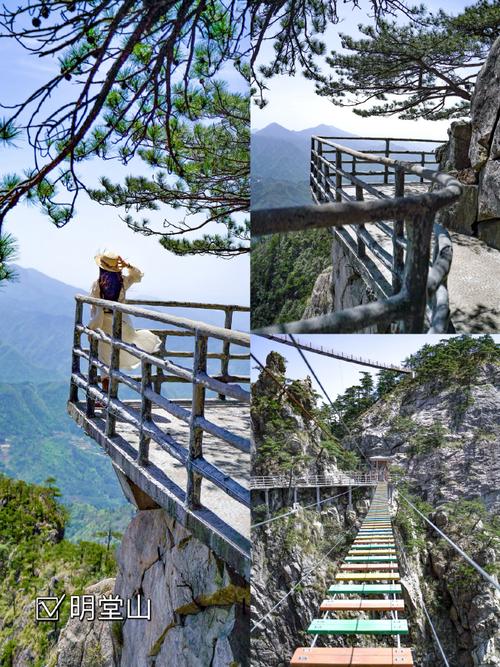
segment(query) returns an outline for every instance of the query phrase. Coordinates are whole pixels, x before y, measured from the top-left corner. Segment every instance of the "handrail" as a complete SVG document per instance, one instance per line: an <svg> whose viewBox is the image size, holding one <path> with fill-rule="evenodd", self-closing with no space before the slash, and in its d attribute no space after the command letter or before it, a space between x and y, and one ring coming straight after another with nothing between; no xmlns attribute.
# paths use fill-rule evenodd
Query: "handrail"
<svg viewBox="0 0 500 667"><path fill-rule="evenodd" d="M123 462L122 453L115 448L114 438L119 435L129 442L130 427L138 436L138 444L129 446L134 453L128 464L133 469L134 483L146 494L156 493L151 487L151 474L162 481L159 493L177 520L212 548L244 576L249 571L250 545L248 539L201 503L202 481L206 480L246 508L250 507L250 490L203 455L203 434L210 434L246 455L250 454L250 439L211 420L206 412L207 402L206 389L213 391L225 399L234 399L226 406L249 404L251 394L239 384L248 384L249 378L229 375L226 365L232 357L229 345L234 344L250 348L250 334L148 309L131 304L114 302L77 294L76 301L69 410L73 417L93 433L119 468ZM180 329L166 329L160 350L150 353L122 339L123 315L130 315ZM180 488L150 457L151 440L185 468L186 474L185 490ZM194 351L189 355L193 360L191 368L177 364L167 358L171 353L166 349L165 340L176 333L183 335L189 333L194 343ZM84 306L96 306L112 311L112 333L91 329L84 322ZM192 384L192 397L184 406L161 393L163 382L173 380ZM164 418L158 419L156 410L163 411L188 425L185 442L175 438L164 425ZM124 352L133 356L140 362L140 375L137 379L131 372L120 369L120 355ZM221 340L226 347L222 354L208 354L208 344L211 339ZM213 357L221 360L222 372L215 376L206 363ZM99 432L96 410L96 401L103 405L105 428ZM98 372L109 377L109 388L106 394L98 384ZM137 401L121 398L120 385L137 394ZM100 353L102 345L108 346L111 361L105 364ZM89 340L88 350L82 347L82 336ZM78 392L84 392L85 402L81 407ZM128 424L124 431L117 422ZM236 355L246 360L250 355Z"/></svg>
<svg viewBox="0 0 500 667"><path fill-rule="evenodd" d="M318 317L261 328L262 333L293 332L350 332L377 325L385 327L395 323L402 332L422 333L428 327L433 331L442 332L447 330L449 319L448 295L446 281L451 263L452 250L449 238L441 227L433 227L434 215L439 209L456 201L462 195L462 187L458 180L449 174L429 169L421 164L399 160L384 155L362 152L325 138L312 137L311 156L311 188L317 204L273 209L260 209L252 212L252 232L255 236L329 228L354 260L359 273L375 291L380 300ZM380 177L384 185L389 184L389 175L393 172L395 189L393 198L356 176L356 159L380 165L386 169L372 174ZM405 194L405 178L408 174L430 183L432 190L422 193ZM363 226L367 223L375 223L384 234L392 238L392 254ZM433 231L436 238L437 251L432 268L429 273L429 261ZM355 196L345 191L344 179L355 187ZM343 169L345 155L349 156L352 173ZM391 282L382 274L376 263L389 272ZM364 190L377 199L364 201ZM354 238L349 234L345 226L352 227ZM386 220L394 221L393 228L386 224Z"/></svg>
<svg viewBox="0 0 500 667"><path fill-rule="evenodd" d="M75 298L82 303L109 309L118 312L159 322L176 326L192 332L227 341L246 347L250 346L250 338L249 334L232 330L179 316L145 309L125 303L109 301L85 295L78 294Z"/></svg>
<svg viewBox="0 0 500 667"><path fill-rule="evenodd" d="M258 209L252 212L252 233L258 236L280 233L296 232L322 228L342 227L347 224L359 225L370 222L375 222L383 218L394 219L416 212L425 214L435 212L441 208L456 201L462 193L462 187L456 179L448 174L443 173L434 182L443 185L443 189L423 194L411 195L396 199L386 199L379 201L363 201L334 203L327 203L320 205L306 205L268 209ZM428 170L419 170L419 173L425 174ZM402 168L404 163L396 161Z"/></svg>
<svg viewBox="0 0 500 667"><path fill-rule="evenodd" d="M316 475L303 475L299 476L281 475L271 475L253 476L251 479L251 489L301 487L329 486L367 484L375 484L386 480L383 473L372 472L362 473L347 473L340 473Z"/></svg>
<svg viewBox="0 0 500 667"><path fill-rule="evenodd" d="M175 307L191 309L213 310L243 312L250 312L250 307L233 304L215 304L199 302L163 301L165 300L151 299L127 299L123 302L130 305L147 305L157 307Z"/></svg>

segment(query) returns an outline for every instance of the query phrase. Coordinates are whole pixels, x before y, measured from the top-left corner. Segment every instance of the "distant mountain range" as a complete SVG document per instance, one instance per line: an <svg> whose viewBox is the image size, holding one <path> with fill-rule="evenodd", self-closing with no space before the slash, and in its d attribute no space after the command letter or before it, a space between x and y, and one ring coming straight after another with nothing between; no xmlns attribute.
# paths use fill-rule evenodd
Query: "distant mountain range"
<svg viewBox="0 0 500 667"><path fill-rule="evenodd" d="M382 140L357 140L354 135L336 127L322 124L317 126L298 131L289 130L277 123L273 123L251 134L251 162L252 208L267 208L298 205L312 203L309 184L311 136L337 137L342 139L341 143L352 148L368 150L381 150L383 146ZM436 144L401 142L398 149L433 149Z"/></svg>
<svg viewBox="0 0 500 667"><path fill-rule="evenodd" d="M69 377L75 294L85 292L85 290L67 285L33 269L15 266L18 277L17 282L8 282L0 286L0 382L37 382L63 380Z"/></svg>

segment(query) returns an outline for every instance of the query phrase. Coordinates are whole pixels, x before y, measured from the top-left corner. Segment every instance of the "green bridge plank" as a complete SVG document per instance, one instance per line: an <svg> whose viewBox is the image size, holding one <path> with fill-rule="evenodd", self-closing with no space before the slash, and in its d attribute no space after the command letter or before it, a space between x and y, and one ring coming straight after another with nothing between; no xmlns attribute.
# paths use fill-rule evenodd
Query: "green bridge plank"
<svg viewBox="0 0 500 667"><path fill-rule="evenodd" d="M331 586L328 590L328 595L339 594L347 594L370 595L396 594L401 593L401 585L388 583L382 584L368 584L336 584Z"/></svg>
<svg viewBox="0 0 500 667"><path fill-rule="evenodd" d="M408 634L408 628L407 621L403 619L397 620L384 619L380 620L356 619L314 619L307 630L308 634L366 634L377 635L388 634L399 635Z"/></svg>

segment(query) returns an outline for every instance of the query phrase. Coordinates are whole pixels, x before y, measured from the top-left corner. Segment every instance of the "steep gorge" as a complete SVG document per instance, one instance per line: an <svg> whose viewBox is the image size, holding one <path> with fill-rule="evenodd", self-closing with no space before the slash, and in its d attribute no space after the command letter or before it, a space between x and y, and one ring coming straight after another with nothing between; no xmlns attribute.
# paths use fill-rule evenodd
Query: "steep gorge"
<svg viewBox="0 0 500 667"><path fill-rule="evenodd" d="M420 667L442 664L423 610L423 600L451 664L460 667L491 667L500 665L500 596L479 575L404 502L403 494L492 576L498 577L500 560L500 524L498 517L500 497L500 424L497 412L500 404L500 373L499 352L486 336L476 346L471 339L459 338L433 346L427 345L415 360L416 378L404 379L349 420L350 433L339 434L342 446L352 453L360 450L367 456L378 455L393 456L391 477L397 482L392 509L395 516L395 527L410 634L407 642L414 648L415 662ZM355 498L353 512L348 512L345 496L332 501L319 512L314 507L257 528L254 535L253 620L257 620L272 608L340 537L340 543L315 571L307 574L301 583L252 635L252 665L285 666L295 647L311 643L304 632L316 612L327 587L354 534L349 530L365 512L367 494L360 490ZM303 446L302 454L306 459L319 445L314 429L297 417L296 426ZM290 494L283 493L271 503L271 517L280 514L280 508L291 506ZM291 422L289 436L281 430L283 451L298 438ZM264 520L263 497L257 496L254 522ZM256 429L257 450L268 435ZM343 645L344 638L329 637L327 645ZM306 494L299 502L314 502L314 496ZM334 457L327 464L335 471L337 462Z"/></svg>

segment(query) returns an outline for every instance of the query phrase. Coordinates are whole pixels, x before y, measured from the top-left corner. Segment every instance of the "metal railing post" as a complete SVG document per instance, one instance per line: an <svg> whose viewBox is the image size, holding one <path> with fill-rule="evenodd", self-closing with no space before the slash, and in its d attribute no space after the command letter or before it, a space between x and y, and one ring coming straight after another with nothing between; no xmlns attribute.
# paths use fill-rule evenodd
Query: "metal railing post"
<svg viewBox="0 0 500 667"><path fill-rule="evenodd" d="M163 368L157 366L156 369L154 383L154 388L155 392L161 395L161 391L163 382L164 374ZM161 340L160 347L158 351L156 356L162 359L165 358L165 352L167 348L167 341L168 335L163 335L165 336L161 336Z"/></svg>
<svg viewBox="0 0 500 667"><path fill-rule="evenodd" d="M222 377L228 376L229 372L230 341L224 340L222 348L221 369L221 373ZM224 328L228 329L232 329L233 311L230 307L225 310L225 317ZM223 394L219 394L219 400L226 400L226 396Z"/></svg>
<svg viewBox="0 0 500 667"><path fill-rule="evenodd" d="M424 151L422 151L421 156L421 164L422 168L425 168L426 159L426 155ZM423 174L420 178L420 182L423 183L424 183L424 178Z"/></svg>
<svg viewBox="0 0 500 667"><path fill-rule="evenodd" d="M420 333L424 330L424 326L427 297L427 284L429 268L429 263L434 216L429 210L413 216L407 222L407 245L405 269L402 288L407 296L408 310L403 323L405 333Z"/></svg>
<svg viewBox="0 0 500 667"><path fill-rule="evenodd" d="M404 220L395 220L393 224L392 244L393 248L393 267L392 284L393 294L400 293L404 271L404 249L402 245L404 238ZM395 197L404 197L405 183L405 172L402 167L396 166L395 171Z"/></svg>
<svg viewBox="0 0 500 667"><path fill-rule="evenodd" d="M316 153L315 141L315 137L313 136L311 137L310 170L310 186L314 193L316 189L313 176L316 170L316 158L315 151Z"/></svg>
<svg viewBox="0 0 500 667"><path fill-rule="evenodd" d="M357 252L359 257L362 258L366 256L366 246L359 233L357 233ZM361 185L356 184L355 188L356 192L356 201L363 201L364 199L363 189ZM365 225L360 223L359 228L359 232L365 229Z"/></svg>
<svg viewBox="0 0 500 667"><path fill-rule="evenodd" d="M340 150L336 148L336 192L335 194L336 202L342 202L342 196L340 191L339 193L339 188L342 188L342 175L339 170L342 169L342 154Z"/></svg>
<svg viewBox="0 0 500 667"><path fill-rule="evenodd" d="M86 401L86 415L89 417L95 417L95 400L91 395L89 389L92 387L97 387L98 383L98 374L96 366L94 362L98 355L98 339L90 336L89 343L89 358L87 390Z"/></svg>
<svg viewBox="0 0 500 667"><path fill-rule="evenodd" d="M385 157L388 158L390 157L390 139L385 139ZM386 163L384 173L384 184L388 184L389 180L389 167Z"/></svg>
<svg viewBox="0 0 500 667"><path fill-rule="evenodd" d="M75 320L73 341L72 360L72 374L80 374L80 358L75 351L81 348L81 333L77 328L82 325L83 319L83 303L76 299L75 312ZM73 403L78 402L78 386L73 382L70 383L70 392L69 401Z"/></svg>
<svg viewBox="0 0 500 667"><path fill-rule="evenodd" d="M193 387L192 406L190 424L189 452L186 465L187 473L186 506L190 509L195 509L200 507L201 501L201 490L202 476L194 471L192 466L192 462L203 455L203 430L197 424L197 417L204 417L205 393L205 387L200 384L197 380L198 373L205 374L207 367L207 337L197 332L195 342L195 348L193 364Z"/></svg>
<svg viewBox="0 0 500 667"><path fill-rule="evenodd" d="M149 447L151 438L144 434L144 424L151 420L152 412L152 402L145 394L145 389L151 389L152 385L152 365L149 361L142 360L141 389L141 411L140 422L139 447L137 461L140 466L146 466L149 461Z"/></svg>
<svg viewBox="0 0 500 667"><path fill-rule="evenodd" d="M116 432L116 416L110 412L110 402L118 397L118 390L119 382L116 377L116 373L119 369L120 361L120 349L115 345L115 341L121 341L122 335L122 312L115 308L113 311L112 334L111 351L110 366L109 370L110 374L109 380L108 399L106 421L106 435L110 437L114 436Z"/></svg>

